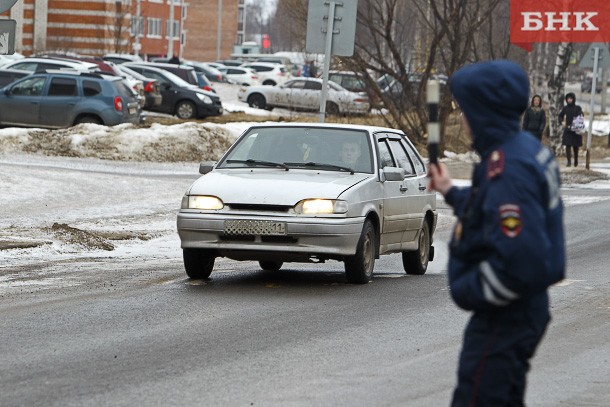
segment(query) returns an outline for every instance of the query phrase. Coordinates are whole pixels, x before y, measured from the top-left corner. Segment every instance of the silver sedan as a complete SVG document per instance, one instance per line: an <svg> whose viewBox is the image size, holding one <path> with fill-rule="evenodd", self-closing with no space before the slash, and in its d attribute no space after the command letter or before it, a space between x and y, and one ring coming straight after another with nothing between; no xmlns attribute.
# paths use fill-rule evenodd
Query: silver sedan
<svg viewBox="0 0 610 407"><path fill-rule="evenodd" d="M289 81L282 85L270 86L251 86L241 87L238 92L238 99L252 107L270 110L276 107L281 107L296 110L319 110L322 92L323 80L316 78L298 78ZM326 112L331 115L342 114L365 114L370 110L370 104L367 94L363 92L359 93L350 91L329 80L326 108Z"/></svg>
<svg viewBox="0 0 610 407"><path fill-rule="evenodd" d="M207 278L211 274L216 257L257 261L263 270L279 270L285 262L323 262L327 260L344 261L347 280L352 283L365 283L371 280L376 258L383 254L401 253L405 272L409 274L424 274L434 254L432 243L437 219L435 195L427 190L426 168L420 155L402 132L388 128L352 125L293 123L256 125L248 129L221 158L217 163L201 163L200 173L205 174L194 182L183 197L177 223L187 276L194 278Z"/></svg>

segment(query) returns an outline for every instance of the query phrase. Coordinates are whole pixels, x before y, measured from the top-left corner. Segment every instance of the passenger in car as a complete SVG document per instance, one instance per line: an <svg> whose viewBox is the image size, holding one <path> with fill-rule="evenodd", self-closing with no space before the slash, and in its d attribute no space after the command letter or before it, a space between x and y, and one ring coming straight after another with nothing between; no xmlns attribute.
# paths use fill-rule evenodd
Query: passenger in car
<svg viewBox="0 0 610 407"><path fill-rule="evenodd" d="M340 165L346 166L350 168L355 168L361 155L360 143L356 142L350 142L344 142L342 146L341 157L341 161Z"/></svg>

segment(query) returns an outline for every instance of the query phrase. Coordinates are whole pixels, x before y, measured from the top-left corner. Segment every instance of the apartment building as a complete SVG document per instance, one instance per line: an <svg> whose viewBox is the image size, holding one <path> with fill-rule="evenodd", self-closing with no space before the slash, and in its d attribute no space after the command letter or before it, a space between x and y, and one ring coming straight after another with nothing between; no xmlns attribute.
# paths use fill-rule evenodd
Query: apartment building
<svg viewBox="0 0 610 407"><path fill-rule="evenodd" d="M26 55L46 51L72 52L95 56L107 53L123 53L138 54L144 57L180 55L184 58L202 60L214 60L219 53L221 58L228 58L234 45L242 42L245 17L245 0L20 0L0 17L9 17L17 21L15 44L16 51ZM173 26L172 40L168 35L171 31Z"/></svg>

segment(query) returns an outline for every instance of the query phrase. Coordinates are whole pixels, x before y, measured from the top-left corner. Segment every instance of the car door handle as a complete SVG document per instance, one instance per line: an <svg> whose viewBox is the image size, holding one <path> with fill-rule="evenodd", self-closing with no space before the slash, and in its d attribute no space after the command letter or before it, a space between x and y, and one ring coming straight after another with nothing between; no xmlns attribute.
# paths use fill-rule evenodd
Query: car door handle
<svg viewBox="0 0 610 407"><path fill-rule="evenodd" d="M425 186L419 186L419 189L420 191L424 191L428 188Z"/></svg>
<svg viewBox="0 0 610 407"><path fill-rule="evenodd" d="M401 192L407 191L408 189L408 187L404 185L401 185L399 189L400 189Z"/></svg>

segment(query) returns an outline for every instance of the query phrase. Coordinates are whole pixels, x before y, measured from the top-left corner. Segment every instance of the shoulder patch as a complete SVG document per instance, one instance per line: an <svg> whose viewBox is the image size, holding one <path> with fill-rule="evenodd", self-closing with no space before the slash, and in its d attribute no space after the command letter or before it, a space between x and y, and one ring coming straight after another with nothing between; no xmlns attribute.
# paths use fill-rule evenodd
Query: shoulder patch
<svg viewBox="0 0 610 407"><path fill-rule="evenodd" d="M504 162L505 164L504 154L502 150L494 150L490 155L487 161L487 179L492 179L497 177L503 173L504 169Z"/></svg>
<svg viewBox="0 0 610 407"><path fill-rule="evenodd" d="M522 229L522 223L520 207L518 205L510 204L504 204L499 207L500 228L502 233L508 237L513 238L519 235Z"/></svg>

